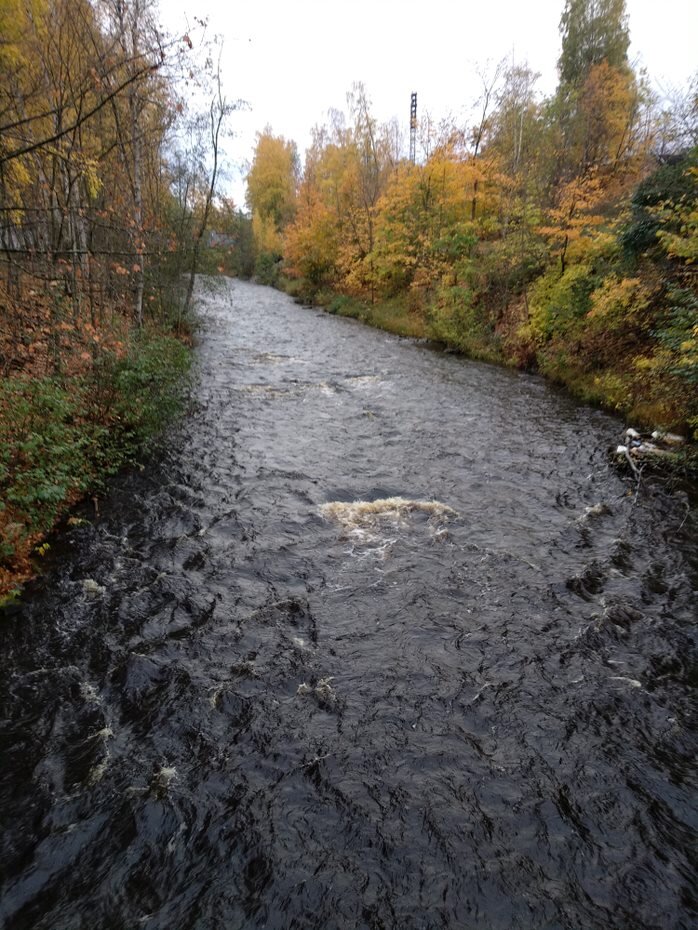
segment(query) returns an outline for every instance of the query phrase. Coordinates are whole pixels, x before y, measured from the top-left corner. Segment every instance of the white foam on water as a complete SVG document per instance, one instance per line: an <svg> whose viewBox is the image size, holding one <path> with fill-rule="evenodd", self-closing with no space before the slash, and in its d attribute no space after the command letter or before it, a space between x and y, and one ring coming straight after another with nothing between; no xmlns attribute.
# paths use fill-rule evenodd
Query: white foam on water
<svg viewBox="0 0 698 930"><path fill-rule="evenodd" d="M104 758L90 770L87 779L87 785L91 787L99 783L104 776L108 767L110 759L110 751L106 747ZM92 738L101 740L106 744L107 740L113 737L113 730L107 726L96 732Z"/></svg>
<svg viewBox="0 0 698 930"><path fill-rule="evenodd" d="M103 595L107 589L103 586L98 584L94 579L87 578L82 581L82 588L84 593L89 596L94 596Z"/></svg>
<svg viewBox="0 0 698 930"><path fill-rule="evenodd" d="M457 516L457 512L448 506L436 500L427 501L407 499L400 497L392 497L370 501L338 502L329 502L321 506L320 510L324 517L335 519L348 528L370 525L377 519L383 518L394 519L403 517L412 512L425 512L432 516L440 518L452 516Z"/></svg>
<svg viewBox="0 0 698 930"><path fill-rule="evenodd" d="M636 688L641 688L643 687L641 682L635 679L630 678L625 676L610 676L609 680L621 682L626 683L631 687Z"/></svg>
<svg viewBox="0 0 698 930"><path fill-rule="evenodd" d="M457 512L450 507L438 501L415 500L398 497L393 497L367 501L356 501L350 502L334 501L323 504L320 508L321 515L327 519L338 523L356 545L373 545L377 554L384 559L395 539L386 536L386 529L407 525L409 516L418 512L427 514L430 518L430 533L433 535L441 530L443 523L451 517L458 516ZM379 547L374 545L380 539Z"/></svg>
<svg viewBox="0 0 698 930"><path fill-rule="evenodd" d="M164 788L168 787L177 776L177 769L173 766L162 766L155 776L156 780L160 787Z"/></svg>
<svg viewBox="0 0 698 930"><path fill-rule="evenodd" d="M354 376L349 376L344 379L348 386L351 387L362 389L370 388L372 386L379 385L384 383L383 379L376 375L358 375Z"/></svg>
<svg viewBox="0 0 698 930"><path fill-rule="evenodd" d="M102 704L102 700L99 694L93 685L83 680L80 685L80 695L86 703Z"/></svg>
<svg viewBox="0 0 698 930"><path fill-rule="evenodd" d="M336 703L337 699L337 693L331 685L334 675L328 677L319 679L317 683L314 687L304 682L298 688L296 693L300 696L314 695L321 704L332 705Z"/></svg>

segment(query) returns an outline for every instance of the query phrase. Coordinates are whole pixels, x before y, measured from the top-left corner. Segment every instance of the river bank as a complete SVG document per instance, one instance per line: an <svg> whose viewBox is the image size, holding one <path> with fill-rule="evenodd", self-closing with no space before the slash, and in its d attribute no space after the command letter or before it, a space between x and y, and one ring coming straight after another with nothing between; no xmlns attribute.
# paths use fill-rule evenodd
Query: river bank
<svg viewBox="0 0 698 930"><path fill-rule="evenodd" d="M435 308L419 309L410 306L406 294L370 303L327 290L308 295L298 281L281 277L277 286L299 302L321 307L328 313L357 320L370 326L404 337L430 340L469 358L523 371L539 373L556 385L562 386L577 400L600 407L626 419L628 423L647 432L679 430L688 441L685 446L655 464L666 473L698 476L698 446L689 425L694 419L695 397L691 392L671 395L672 385L664 385L659 377L636 380L634 389L619 390L624 378L634 377L622 356L599 373L574 363L574 345L558 342L556 360L551 364L549 349L540 354L520 331L521 320L504 318L500 326L490 331L456 332L445 326Z"/></svg>
<svg viewBox="0 0 698 930"><path fill-rule="evenodd" d="M0 604L14 598L37 569L50 544L46 540L49 533L80 499L100 493L107 479L124 466L133 466L142 459L165 426L181 408L192 355L186 339L178 338L165 326L152 323L135 331L116 309L96 325L81 319L50 326L38 301L34 302L34 327L29 327L30 337L20 342L11 340L8 326L6 346L0 338L0 356L13 360L13 366L0 384ZM22 321L27 328L27 313Z"/></svg>

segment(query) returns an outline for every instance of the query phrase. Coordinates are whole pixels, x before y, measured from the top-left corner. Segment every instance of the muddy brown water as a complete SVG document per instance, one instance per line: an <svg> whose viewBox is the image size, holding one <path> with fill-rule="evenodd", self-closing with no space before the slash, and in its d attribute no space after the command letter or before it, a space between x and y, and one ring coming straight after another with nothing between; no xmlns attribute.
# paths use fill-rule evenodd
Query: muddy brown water
<svg viewBox="0 0 698 930"><path fill-rule="evenodd" d="M0 642L2 880L0 923L8 930L184 930L188 928L310 928L540 930L687 928L696 926L694 740L696 521L684 496L648 481L640 491L610 464L608 453L623 429L619 420L575 403L537 378L462 360L304 307L269 289L220 279L201 291L202 331L191 411L170 437L159 462L116 482L94 525L72 529L46 577L32 587L23 606L2 619Z"/></svg>

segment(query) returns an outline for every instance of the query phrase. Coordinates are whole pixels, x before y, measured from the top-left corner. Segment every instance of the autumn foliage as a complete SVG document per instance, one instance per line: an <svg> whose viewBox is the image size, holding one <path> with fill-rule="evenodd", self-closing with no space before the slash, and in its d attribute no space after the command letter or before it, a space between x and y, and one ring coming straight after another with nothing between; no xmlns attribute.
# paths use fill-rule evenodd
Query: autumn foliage
<svg viewBox="0 0 698 930"><path fill-rule="evenodd" d="M260 255L272 247L263 235L265 199L283 189L283 208L273 215L273 256L266 266L268 283L280 283L298 296L398 331L432 336L475 356L537 369L566 384L583 397L632 414L638 421L688 431L698 430L697 205L698 82L671 101L659 102L628 62L628 23L623 0L566 0L561 22L560 83L554 96L542 100L535 90L537 76L523 65L504 65L484 74L473 125L462 127L451 121L437 125L427 116L421 120L419 155L414 164L405 158L400 126L376 122L365 87L356 84L348 95L346 113L332 111L327 124L315 127L302 172L270 155L291 145L267 129L259 141L247 184Z"/></svg>
<svg viewBox="0 0 698 930"><path fill-rule="evenodd" d="M166 37L160 29L151 0L0 0L0 437L0 600L13 579L29 572L32 546L70 504L135 453L162 423L176 393L175 382L186 367L181 339L187 336L182 274L194 269L212 203L216 163L210 152L212 135L230 108L217 92L203 118L188 110L182 93L189 84L201 91L214 82L205 65L198 67L192 35Z"/></svg>

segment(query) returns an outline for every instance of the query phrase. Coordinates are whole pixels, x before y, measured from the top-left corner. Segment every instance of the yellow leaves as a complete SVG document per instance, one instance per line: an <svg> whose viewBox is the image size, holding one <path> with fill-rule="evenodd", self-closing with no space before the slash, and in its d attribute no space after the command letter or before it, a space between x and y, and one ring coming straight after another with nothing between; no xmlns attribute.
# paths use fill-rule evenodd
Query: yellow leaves
<svg viewBox="0 0 698 930"><path fill-rule="evenodd" d="M5 164L3 168L7 202L14 205L22 203L24 193L31 185L33 179L25 160L17 158ZM13 210L5 215L5 219L18 224L22 221L23 210Z"/></svg>
<svg viewBox="0 0 698 930"><path fill-rule="evenodd" d="M333 215L310 185L303 185L297 215L293 224L287 228L284 240L284 252L290 273L301 276L314 285L320 285L333 275L338 256L337 227Z"/></svg>
<svg viewBox="0 0 698 930"><path fill-rule="evenodd" d="M553 221L552 225L540 227L540 232L552 238L575 238L586 227L600 224L600 218L592 215L591 211L600 201L602 194L601 182L593 172L584 176L574 178L562 187L557 198L557 205L549 211L549 216Z"/></svg>
<svg viewBox="0 0 698 930"><path fill-rule="evenodd" d="M598 176L594 171L587 174L574 178L560 189L556 206L548 211L549 223L538 227L538 232L550 239L559 247L557 253L561 258L561 269L563 274L567 261L584 261L590 253L598 250L609 242L609 235L598 231L606 222L603 216L593 212L600 204L604 196L603 188Z"/></svg>
<svg viewBox="0 0 698 930"><path fill-rule="evenodd" d="M591 67L583 87L580 99L580 108L586 124L586 147L592 149L595 163L617 161L624 153L624 149L632 140L629 130L637 103L637 94L634 77L629 69L614 68L605 60Z"/></svg>
<svg viewBox="0 0 698 930"><path fill-rule="evenodd" d="M23 0L0 0L0 62L0 66L16 73L23 65L27 64L27 52L22 40L26 34L31 20L45 8L45 4L41 2L28 3Z"/></svg>
<svg viewBox="0 0 698 930"><path fill-rule="evenodd" d="M281 254L282 244L282 238L274 220L271 216L256 212L253 213L252 224L253 233L257 249L261 252L267 252Z"/></svg>
<svg viewBox="0 0 698 930"><path fill-rule="evenodd" d="M258 230L264 229L267 236L280 233L293 217L295 207L297 164L297 155L295 143L286 141L283 137L275 137L269 128L262 133L258 133L253 162L247 177L247 199L254 217L258 218ZM261 241L257 240L258 246L263 250L267 250Z"/></svg>
<svg viewBox="0 0 698 930"><path fill-rule="evenodd" d="M459 155L448 147L440 147L423 166L404 165L392 175L385 192L379 202L376 229L376 259L380 275L394 285L401 283L416 288L429 288L437 282L447 282L457 276L459 262L468 257L477 238L482 232L494 207L494 193L496 185L490 173L492 166L483 161ZM477 222L472 221L472 202L477 192L479 206Z"/></svg>
<svg viewBox="0 0 698 930"><path fill-rule="evenodd" d="M102 181L98 172L98 164L97 159L83 156L82 161L82 174L89 197L93 200L97 198L103 187Z"/></svg>
<svg viewBox="0 0 698 930"><path fill-rule="evenodd" d="M676 204L669 204L659 211L660 219L665 226L671 224L672 230L666 229L660 229L657 234L657 238L662 244L667 254L674 258L682 259L688 264L698 263L698 202L694 200L683 200ZM698 179L698 167L690 167L686 173Z"/></svg>
<svg viewBox="0 0 698 930"><path fill-rule="evenodd" d="M633 367L636 371L644 373L652 373L660 371L666 365L666 360L669 356L669 353L658 353L657 355L651 356L637 356L632 360Z"/></svg>
<svg viewBox="0 0 698 930"><path fill-rule="evenodd" d="M356 124L348 129L339 124L329 130L318 130L306 160L305 178L296 205L296 220L285 230L284 249L287 270L313 281L338 276L345 291L373 297L377 287L387 294L403 287L430 288L435 282L458 279L458 263L469 257L478 236L498 233L499 190L507 181L498 174L494 158L474 158L454 143L441 144L422 166L394 162L386 129L377 126L368 112L359 107ZM269 234L256 212L253 218L256 241L269 241ZM472 220L477 200L477 222Z"/></svg>
<svg viewBox="0 0 698 930"><path fill-rule="evenodd" d="M639 278L620 278L613 276L605 278L601 286L595 290L591 296L592 305L587 315L589 319L608 320L612 317L624 317L637 314L646 308L651 298L651 294Z"/></svg>

